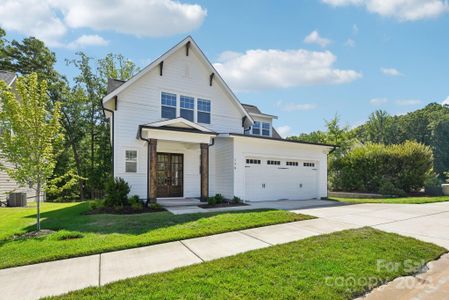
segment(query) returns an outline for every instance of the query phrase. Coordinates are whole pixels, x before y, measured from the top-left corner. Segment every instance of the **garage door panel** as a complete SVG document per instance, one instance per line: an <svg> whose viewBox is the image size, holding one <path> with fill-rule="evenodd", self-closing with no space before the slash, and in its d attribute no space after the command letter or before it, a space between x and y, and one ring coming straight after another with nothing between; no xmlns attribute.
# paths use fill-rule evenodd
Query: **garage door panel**
<svg viewBox="0 0 449 300"><path fill-rule="evenodd" d="M261 164L247 164L245 170L245 200L256 201L288 199L295 200L301 200L317 198L318 194L318 169L315 167L304 167L302 163L297 166L285 166L285 160L281 160L281 165L267 165L265 160L261 160Z"/></svg>

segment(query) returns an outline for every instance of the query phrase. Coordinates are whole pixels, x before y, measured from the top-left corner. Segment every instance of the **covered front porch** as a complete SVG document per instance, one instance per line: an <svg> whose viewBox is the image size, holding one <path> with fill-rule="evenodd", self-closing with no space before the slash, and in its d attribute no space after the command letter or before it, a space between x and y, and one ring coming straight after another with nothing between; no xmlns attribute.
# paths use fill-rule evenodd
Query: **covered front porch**
<svg viewBox="0 0 449 300"><path fill-rule="evenodd" d="M147 199L151 202L159 202L165 199L178 199L181 203L187 199L197 198L206 201L209 196L209 146L213 143L213 139L217 134L204 127L189 121L181 118L164 121L139 126L139 138L147 142Z"/></svg>

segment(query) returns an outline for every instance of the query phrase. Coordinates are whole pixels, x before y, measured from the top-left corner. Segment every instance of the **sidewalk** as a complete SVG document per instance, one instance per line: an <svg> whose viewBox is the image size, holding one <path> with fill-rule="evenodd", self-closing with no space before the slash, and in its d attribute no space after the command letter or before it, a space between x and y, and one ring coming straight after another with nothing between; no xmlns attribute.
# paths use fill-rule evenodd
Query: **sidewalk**
<svg viewBox="0 0 449 300"><path fill-rule="evenodd" d="M115 281L136 276L166 271L181 267L229 256L252 250L303 239L308 237L352 228L356 228L361 226L339 221L333 221L321 219L309 220L268 226L179 241L156 245L57 261L0 270L0 299L38 299L42 297L61 294L91 286L100 286Z"/></svg>

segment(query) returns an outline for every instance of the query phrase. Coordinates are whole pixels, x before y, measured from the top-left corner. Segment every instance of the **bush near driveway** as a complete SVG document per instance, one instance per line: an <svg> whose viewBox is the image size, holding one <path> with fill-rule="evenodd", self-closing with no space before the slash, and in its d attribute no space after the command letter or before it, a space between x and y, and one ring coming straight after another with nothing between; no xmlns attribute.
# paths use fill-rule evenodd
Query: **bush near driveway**
<svg viewBox="0 0 449 300"><path fill-rule="evenodd" d="M183 268L164 273L143 276L110 284L100 288L91 288L71 293L54 299L236 299L354 299L377 286L396 277L413 273L419 270L425 262L436 259L447 250L435 245L409 238L368 228L362 228L313 237L303 240L253 251L234 256Z"/></svg>
<svg viewBox="0 0 449 300"><path fill-rule="evenodd" d="M425 180L432 174L433 156L430 147L424 145L413 141L408 141L404 143L396 145L368 144L356 147L343 156L333 161L331 165L332 173L332 181L334 189L343 191L372 192L389 191L397 195L404 192L408 193L423 188Z"/></svg>

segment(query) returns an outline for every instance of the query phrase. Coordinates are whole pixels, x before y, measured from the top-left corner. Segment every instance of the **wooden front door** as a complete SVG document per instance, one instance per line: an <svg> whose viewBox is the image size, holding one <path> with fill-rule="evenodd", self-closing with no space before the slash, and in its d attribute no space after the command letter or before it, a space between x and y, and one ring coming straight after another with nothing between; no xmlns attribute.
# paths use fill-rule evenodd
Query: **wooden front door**
<svg viewBox="0 0 449 300"><path fill-rule="evenodd" d="M165 153L157 153L157 197L183 197L183 154Z"/></svg>

